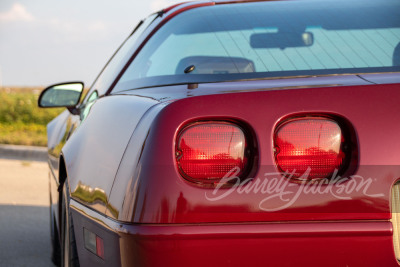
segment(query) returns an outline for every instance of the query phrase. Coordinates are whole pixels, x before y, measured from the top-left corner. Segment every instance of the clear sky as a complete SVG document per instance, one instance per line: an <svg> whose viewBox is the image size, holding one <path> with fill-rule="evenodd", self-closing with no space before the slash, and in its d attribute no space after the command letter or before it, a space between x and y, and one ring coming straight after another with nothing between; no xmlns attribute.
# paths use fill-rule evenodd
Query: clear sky
<svg viewBox="0 0 400 267"><path fill-rule="evenodd" d="M178 2L183 2L178 0L36 0L0 0L0 86L44 86L63 81L78 80L84 81L87 86L91 85L95 78L109 58L140 20L146 17L151 13Z"/></svg>

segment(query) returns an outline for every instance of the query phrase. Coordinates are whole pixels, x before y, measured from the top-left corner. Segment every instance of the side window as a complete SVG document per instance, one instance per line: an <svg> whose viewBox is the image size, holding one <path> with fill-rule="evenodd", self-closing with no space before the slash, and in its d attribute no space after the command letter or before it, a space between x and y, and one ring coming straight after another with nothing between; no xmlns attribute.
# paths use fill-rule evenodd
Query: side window
<svg viewBox="0 0 400 267"><path fill-rule="evenodd" d="M98 96L104 95L107 91L113 82L117 75L122 69L128 61L130 57L129 54L132 53L132 49L141 35L153 21L157 18L158 14L153 14L139 24L133 32L123 43L114 54L103 69L100 74L96 79L95 82L86 96L83 103L89 102L89 97L92 97L92 92L96 90Z"/></svg>
<svg viewBox="0 0 400 267"><path fill-rule="evenodd" d="M80 117L82 122L85 118L86 118L89 113L90 110L96 99L98 99L99 96L97 91L93 91L95 92L92 92L86 101L86 102L81 109Z"/></svg>

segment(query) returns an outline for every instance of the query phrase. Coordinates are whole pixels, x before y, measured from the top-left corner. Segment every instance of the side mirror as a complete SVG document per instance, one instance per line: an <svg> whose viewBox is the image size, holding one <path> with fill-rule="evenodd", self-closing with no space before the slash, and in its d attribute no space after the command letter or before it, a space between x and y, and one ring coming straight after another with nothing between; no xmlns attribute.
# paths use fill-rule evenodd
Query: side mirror
<svg viewBox="0 0 400 267"><path fill-rule="evenodd" d="M39 97L38 106L43 108L64 107L68 108L69 111L75 115L76 107L79 103L84 87L84 82L70 82L66 83L57 84L50 86L43 90Z"/></svg>

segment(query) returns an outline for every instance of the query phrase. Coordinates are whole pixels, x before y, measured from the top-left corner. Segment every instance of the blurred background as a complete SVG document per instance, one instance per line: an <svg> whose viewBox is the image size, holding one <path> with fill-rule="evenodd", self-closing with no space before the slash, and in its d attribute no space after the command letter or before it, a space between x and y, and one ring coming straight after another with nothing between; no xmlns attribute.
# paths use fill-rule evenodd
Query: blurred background
<svg viewBox="0 0 400 267"><path fill-rule="evenodd" d="M131 32L140 20L165 7L180 1L172 0L116 0L110 1L82 0L0 0L0 86L40 86L67 80L83 80L88 84L92 82L100 70L115 50Z"/></svg>
<svg viewBox="0 0 400 267"><path fill-rule="evenodd" d="M0 241L0 266L53 266L50 259L51 255L49 213L48 173L46 143L46 125L63 109L38 109L37 100L42 89L51 84L74 80L83 81L88 88L110 57L141 19L179 1L171 0L115 0L111 1L85 0L0 0Z"/></svg>
<svg viewBox="0 0 400 267"><path fill-rule="evenodd" d="M48 85L61 82L75 80L83 81L88 88L91 84L110 57L123 41L132 31L139 21L154 12L181 1L171 0L151 0L147 1L133 0L116 0L110 1L84 0L0 0L0 144L8 144L42 146L46 146L45 125L62 110L39 110L36 106L36 101L41 90Z"/></svg>

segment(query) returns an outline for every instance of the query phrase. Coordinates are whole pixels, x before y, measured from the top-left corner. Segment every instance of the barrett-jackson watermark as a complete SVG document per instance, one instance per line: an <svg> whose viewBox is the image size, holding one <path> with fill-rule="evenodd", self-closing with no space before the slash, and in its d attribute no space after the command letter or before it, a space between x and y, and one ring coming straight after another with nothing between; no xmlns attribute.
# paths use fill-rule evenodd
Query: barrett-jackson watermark
<svg viewBox="0 0 400 267"><path fill-rule="evenodd" d="M367 197L376 198L383 197L385 194L372 194L368 192L374 180L371 178L366 178L356 175L344 178L337 175L337 171L334 172L330 178L319 179L312 182L293 183L294 180L292 178L296 171L289 173L281 173L277 172L264 174L264 179L258 179L249 178L242 181L237 175L240 173L240 169L236 166L224 176L216 186L212 193L206 191L205 195L206 199L210 201L218 201L230 195L235 191L239 194L262 194L267 196L260 201L259 206L261 210L270 212L284 210L294 204L302 194L322 195L329 194L340 200L348 200L352 199L350 195L355 192L360 193ZM277 199L281 201L282 205L275 207L269 207L267 203ZM297 181L306 181L310 171L308 168ZM224 186L228 183L234 185L228 188Z"/></svg>

